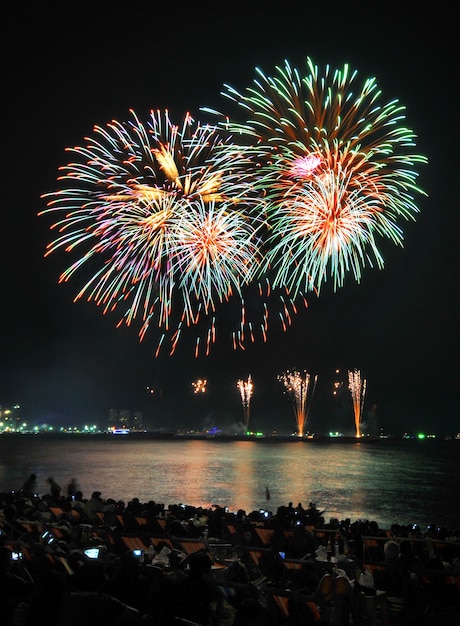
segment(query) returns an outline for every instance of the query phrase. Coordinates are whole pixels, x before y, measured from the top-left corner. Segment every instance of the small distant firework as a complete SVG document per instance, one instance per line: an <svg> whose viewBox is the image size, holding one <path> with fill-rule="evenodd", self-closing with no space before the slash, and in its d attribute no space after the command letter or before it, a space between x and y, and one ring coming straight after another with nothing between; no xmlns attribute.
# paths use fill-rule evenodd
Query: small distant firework
<svg viewBox="0 0 460 626"><path fill-rule="evenodd" d="M309 410L311 402L316 386L318 376L314 377L311 392L310 391L311 375L305 371L302 373L295 371L288 371L278 376L278 380L284 384L286 392L290 397L292 401L297 424L297 432L299 437L303 437L305 433Z"/></svg>
<svg viewBox="0 0 460 626"><path fill-rule="evenodd" d="M207 380L205 379L199 379L196 381L191 383L194 389L194 393L197 394L205 393L206 392Z"/></svg>
<svg viewBox="0 0 460 626"><path fill-rule="evenodd" d="M348 371L349 389L352 396L355 424L356 437L361 437L361 425L364 401L366 390L366 380L361 378L361 373L358 369Z"/></svg>
<svg viewBox="0 0 460 626"><path fill-rule="evenodd" d="M253 392L253 384L252 379L250 374L247 380L245 381L241 379L237 381L237 387L240 393L242 402L244 417L244 422L247 430L249 426L250 410L250 405Z"/></svg>
<svg viewBox="0 0 460 626"><path fill-rule="evenodd" d="M321 285L331 278L335 290L343 285L346 274L350 272L358 283L365 265L382 267L384 263L379 247L378 238L387 238L402 246L403 232L397 221L412 219L419 210L413 195L425 193L417 187L417 165L426 163L426 158L413 152L416 135L402 124L405 108L396 100L381 103L381 93L373 77L357 84L357 71L351 71L348 65L333 71L327 65L323 77L309 57L305 78L285 60L284 67L277 67L275 76L266 76L258 67L252 87L241 93L227 84L222 95L236 103L247 119L241 123L221 116L224 127L247 142L246 150L252 159L256 187L264 192L269 228L264 270L273 270L272 286L285 285L294 297L299 290L319 292Z"/></svg>
<svg viewBox="0 0 460 626"><path fill-rule="evenodd" d="M336 369L335 372L335 376L336 378L333 383L332 395L336 398L340 395L343 389L343 382L340 380L338 378L340 374L340 370Z"/></svg>

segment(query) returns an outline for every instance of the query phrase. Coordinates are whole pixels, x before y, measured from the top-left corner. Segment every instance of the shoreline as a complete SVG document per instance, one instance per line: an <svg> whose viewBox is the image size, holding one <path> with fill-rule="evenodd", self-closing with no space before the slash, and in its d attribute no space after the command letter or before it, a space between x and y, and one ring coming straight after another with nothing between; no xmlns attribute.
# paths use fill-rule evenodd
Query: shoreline
<svg viewBox="0 0 460 626"><path fill-rule="evenodd" d="M420 438L414 435L400 436L364 436L360 437L340 435L332 436L323 434L301 437L294 435L266 434L254 433L245 434L177 432L169 431L88 432L72 432L60 430L61 431L19 432L1 432L0 436L11 437L32 437L55 438L84 437L112 440L117 439L130 439L180 441L201 440L221 442L250 441L255 441L267 443L295 443L308 444L312 443L345 444L353 443L366 444L370 443L375 444L389 442L409 442L416 441L422 443L426 441L460 441L460 434L448 436L439 436L431 435Z"/></svg>

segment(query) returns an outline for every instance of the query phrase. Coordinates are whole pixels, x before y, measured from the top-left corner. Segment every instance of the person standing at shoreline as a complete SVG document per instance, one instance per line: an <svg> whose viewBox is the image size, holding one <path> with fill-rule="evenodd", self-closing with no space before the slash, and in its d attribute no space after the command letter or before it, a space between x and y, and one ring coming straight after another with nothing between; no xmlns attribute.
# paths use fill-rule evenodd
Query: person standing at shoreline
<svg viewBox="0 0 460 626"><path fill-rule="evenodd" d="M67 493L68 497L74 500L76 495L79 490L80 492L80 488L76 479L77 478L71 478L67 487Z"/></svg>
<svg viewBox="0 0 460 626"><path fill-rule="evenodd" d="M52 477L47 478L47 483L49 484L51 500L56 503L59 501L61 492L61 486L55 481L54 477L50 476Z"/></svg>
<svg viewBox="0 0 460 626"><path fill-rule="evenodd" d="M31 497L37 493L37 477L35 473L32 473L24 482L21 490L23 495L27 498Z"/></svg>

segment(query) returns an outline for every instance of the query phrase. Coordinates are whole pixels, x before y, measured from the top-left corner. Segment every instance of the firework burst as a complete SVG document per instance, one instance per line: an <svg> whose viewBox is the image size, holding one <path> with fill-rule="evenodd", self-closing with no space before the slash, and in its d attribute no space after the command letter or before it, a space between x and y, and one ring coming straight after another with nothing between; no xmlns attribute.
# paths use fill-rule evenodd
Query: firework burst
<svg viewBox="0 0 460 626"><path fill-rule="evenodd" d="M183 326L195 325L205 317L207 326L206 346L215 340L215 314L219 306L235 297L242 301L241 288L251 282L261 262L259 231L263 221L253 210L262 203L244 174L247 158L235 150L227 151L230 140L214 127L197 123L187 113L180 128L172 123L167 111L152 111L148 123L142 123L132 110L132 120L128 122L113 121L105 127L96 126L85 147L69 148L78 159L61 168L64 188L44 195L48 208L39 215L51 213L57 217L52 229L58 234L47 248L47 255L62 250L77 257L60 276L60 282L70 280L77 272L90 273L75 299L84 297L102 307L104 313L123 309L120 323L140 322L139 336L142 340L150 326L161 330L159 348L168 334L171 354L174 350Z"/></svg>
<svg viewBox="0 0 460 626"><path fill-rule="evenodd" d="M307 422L310 405L316 386L318 376L314 377L310 393L311 375L307 372L301 373L297 371L288 371L278 376L278 380L284 385L286 392L292 401L297 425L297 432L299 437L304 437Z"/></svg>
<svg viewBox="0 0 460 626"><path fill-rule="evenodd" d="M194 382L192 382L192 385L194 389L194 394L202 394L206 393L207 381L206 379L199 379Z"/></svg>
<svg viewBox="0 0 460 626"><path fill-rule="evenodd" d="M248 118L242 123L227 119L221 125L247 141L246 152L250 154L257 188L264 193L270 230L263 269L274 268L273 286L285 285L294 296L299 291L318 290L330 278L335 290L343 285L349 271L359 283L364 266L383 267L383 259L379 249L379 239L387 238L402 246L403 232L398 222L414 218L418 211L414 195L424 193L417 185L416 165L426 163L426 158L415 153L415 134L403 125L405 108L396 101L381 102L381 93L373 77L358 84L356 71L351 72L349 66L333 71L327 66L322 77L311 59L307 58L307 74L304 78L286 61L284 67L277 67L275 76L266 76L259 68L253 86L241 93L226 84L223 95L237 104Z"/></svg>

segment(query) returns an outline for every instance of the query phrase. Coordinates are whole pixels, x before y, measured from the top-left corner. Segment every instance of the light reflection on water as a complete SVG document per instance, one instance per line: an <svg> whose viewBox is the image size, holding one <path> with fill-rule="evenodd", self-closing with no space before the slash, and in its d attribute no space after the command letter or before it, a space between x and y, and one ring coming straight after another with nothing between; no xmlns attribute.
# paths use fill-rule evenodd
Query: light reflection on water
<svg viewBox="0 0 460 626"><path fill-rule="evenodd" d="M291 501L306 506L313 500L320 510L325 510L325 518L375 519L383 528L395 522L403 524L418 523L423 529L430 522L450 528L460 528L460 504L458 494L460 479L460 466L457 461L460 441L414 441L362 443L320 442L205 441L199 440L171 441L139 440L126 437L103 440L96 437L75 437L57 438L0 436L0 491L19 489L25 478L33 471L38 475L38 489L41 494L47 491L46 478L52 474L64 489L71 477L76 477L86 498L95 490L102 491L103 498L153 500L167 504L180 503L208 506L218 504L236 512L240 507L248 512L260 508L273 510ZM265 501L265 488L270 488L271 501Z"/></svg>

